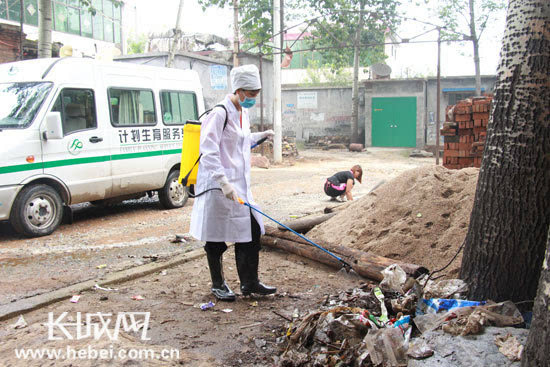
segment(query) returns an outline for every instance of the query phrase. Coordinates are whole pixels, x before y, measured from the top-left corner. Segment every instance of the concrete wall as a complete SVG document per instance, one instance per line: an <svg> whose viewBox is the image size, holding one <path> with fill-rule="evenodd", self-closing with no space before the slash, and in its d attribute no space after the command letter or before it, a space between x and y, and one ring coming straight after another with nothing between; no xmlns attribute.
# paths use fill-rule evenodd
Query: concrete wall
<svg viewBox="0 0 550 367"><path fill-rule="evenodd" d="M320 136L337 135L350 136L351 122L351 87L303 87L295 85L285 85L283 89L283 133L288 136L295 136L300 139L308 140L310 136ZM372 80L362 83L363 87L359 91L359 132L364 135L365 146L372 146L372 98L383 97L416 97L416 147L421 148L427 145L435 145L435 125L437 90L437 81L435 77L426 79L414 79ZM445 109L452 97L474 95L475 78L472 76L441 78L441 123L445 120ZM496 76L482 76L482 88L487 93L493 93ZM303 103L307 103L308 93L311 97L316 96L316 104L304 107Z"/></svg>
<svg viewBox="0 0 550 367"><path fill-rule="evenodd" d="M298 139L308 140L313 136L351 136L352 106L352 89L345 87L314 87L284 86L282 93L282 114L283 136L294 136ZM359 124L358 128L361 136L364 132L365 106L364 92L360 88Z"/></svg>
<svg viewBox="0 0 550 367"><path fill-rule="evenodd" d="M232 93L230 74L233 64L226 61L184 52L177 52L174 58L174 67L180 69L193 70L197 71L203 88L203 92L205 107L207 109L211 108L224 99L226 95ZM259 96L255 107L250 110L251 123L254 125L260 125L261 110L262 104L264 109L264 120L265 128L272 125L273 117L273 71L272 62L264 58L262 62L262 91ZM168 56L166 52L122 56L115 59L119 61L164 67ZM239 65L250 64L254 64L259 67L259 57L241 53L239 60ZM259 100L263 97L263 105Z"/></svg>

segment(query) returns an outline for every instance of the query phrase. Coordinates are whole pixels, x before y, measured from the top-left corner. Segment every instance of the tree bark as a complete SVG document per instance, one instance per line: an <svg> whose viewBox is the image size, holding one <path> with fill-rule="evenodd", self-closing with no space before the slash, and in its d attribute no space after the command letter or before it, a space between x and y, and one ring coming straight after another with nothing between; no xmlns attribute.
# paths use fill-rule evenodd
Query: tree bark
<svg viewBox="0 0 550 367"><path fill-rule="evenodd" d="M39 5L38 43L37 58L48 58L52 57L52 42L51 38L52 26L52 0L39 0L38 7Z"/></svg>
<svg viewBox="0 0 550 367"><path fill-rule="evenodd" d="M428 273L428 269L418 265L401 262L401 261L380 256L372 253L326 243L319 243L317 244L349 263L358 274L366 278L381 281L383 278L381 271L390 265L397 264L409 275L415 278L422 274ZM310 244L306 241L291 233L277 230L272 227L266 226L266 233L261 239L262 245L276 248L305 257L335 268L342 268L342 263L330 255Z"/></svg>
<svg viewBox="0 0 550 367"><path fill-rule="evenodd" d="M548 314L550 302L550 273L548 269L548 264L550 261L550 227L547 238L545 260L543 264L542 272L539 281L538 292L533 311L533 319L522 361L521 367L543 367L548 366L550 359L550 319Z"/></svg>
<svg viewBox="0 0 550 367"><path fill-rule="evenodd" d="M365 0L360 0L360 6L359 21L354 42L354 56L352 96L352 112L351 135L351 143L359 143L358 123L359 119L359 100L358 96L359 94L358 90L359 68L359 58L360 50L361 34L364 22L363 21L363 12L365 4Z"/></svg>
<svg viewBox="0 0 550 367"><path fill-rule="evenodd" d="M475 300L514 301L533 300L536 294L541 265L544 258L546 237L550 219L550 98L550 43L548 39L550 32L550 3L546 0L511 0L509 6L491 120L488 127L487 136L475 199L466 240L460 276L470 284L470 298Z"/></svg>
<svg viewBox="0 0 550 367"><path fill-rule="evenodd" d="M317 225L322 223L326 221L336 215L338 213L329 213L327 214L310 216L294 220L289 222L283 223L285 225L295 231L299 233L306 233L310 230ZM281 230L286 231L287 229L280 225L277 227Z"/></svg>
<svg viewBox="0 0 550 367"><path fill-rule="evenodd" d="M472 42L473 46L474 58L475 74L476 96L481 96L481 79L480 68L479 45L479 41L476 30L475 11L474 13L475 0L469 0L470 20L470 35Z"/></svg>

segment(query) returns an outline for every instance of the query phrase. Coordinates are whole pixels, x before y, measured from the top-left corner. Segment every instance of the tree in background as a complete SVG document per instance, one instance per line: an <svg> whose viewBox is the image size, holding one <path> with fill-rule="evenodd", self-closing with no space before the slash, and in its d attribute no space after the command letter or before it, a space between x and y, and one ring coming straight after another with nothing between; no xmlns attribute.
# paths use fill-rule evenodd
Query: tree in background
<svg viewBox="0 0 550 367"><path fill-rule="evenodd" d="M510 0L500 59L491 120L489 124L473 209L466 238L460 276L470 284L469 297L476 300L511 300L516 302L534 299L545 251L550 219L550 93L550 48L548 38L550 31L550 2L546 0Z"/></svg>
<svg viewBox="0 0 550 367"><path fill-rule="evenodd" d="M359 143L358 124L358 107L359 103L358 92L359 65L368 66L385 59L384 46L385 33L389 29L395 29L399 22L397 15L397 8L399 2L391 0L308 0L311 6L320 16L315 23L312 35L312 40L321 53L324 65L329 65L336 67L353 66L352 110L351 133L351 143Z"/></svg>
<svg viewBox="0 0 550 367"><path fill-rule="evenodd" d="M466 40L472 42L473 50L473 58L475 70L476 90L476 96L481 95L481 79L479 49L479 42L485 31L488 27L492 25L495 18L501 15L506 6L507 0L438 0L431 10L436 12L443 26L442 35L442 40ZM422 0L422 6L430 5L434 2L430 0ZM416 5L420 6L420 2L416 2Z"/></svg>
<svg viewBox="0 0 550 367"><path fill-rule="evenodd" d="M127 53L130 54L139 54L145 52L145 48L148 41L148 37L144 34L134 36L128 38L128 49Z"/></svg>

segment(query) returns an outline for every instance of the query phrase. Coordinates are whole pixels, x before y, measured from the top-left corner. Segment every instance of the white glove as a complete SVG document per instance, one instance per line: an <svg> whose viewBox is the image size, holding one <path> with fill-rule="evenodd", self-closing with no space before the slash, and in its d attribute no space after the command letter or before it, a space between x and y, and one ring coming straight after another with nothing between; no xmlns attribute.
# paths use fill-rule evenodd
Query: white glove
<svg viewBox="0 0 550 367"><path fill-rule="evenodd" d="M237 193L233 186L225 179L221 180L220 180L219 184L223 193L227 199L233 200L234 201L239 202L239 198Z"/></svg>
<svg viewBox="0 0 550 367"><path fill-rule="evenodd" d="M274 131L270 129L262 132L261 133L260 139L267 138L273 138L274 134Z"/></svg>

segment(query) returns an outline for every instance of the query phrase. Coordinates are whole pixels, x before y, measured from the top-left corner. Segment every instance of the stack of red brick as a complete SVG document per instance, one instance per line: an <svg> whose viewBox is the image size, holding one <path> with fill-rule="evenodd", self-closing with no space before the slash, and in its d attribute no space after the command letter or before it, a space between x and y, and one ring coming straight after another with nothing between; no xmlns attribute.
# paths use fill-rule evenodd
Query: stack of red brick
<svg viewBox="0 0 550 367"><path fill-rule="evenodd" d="M460 101L456 105L447 107L446 112L446 120L440 134L444 136L444 147L443 166L452 169L461 169L467 167L480 167L491 108L492 97L475 97L473 98Z"/></svg>

